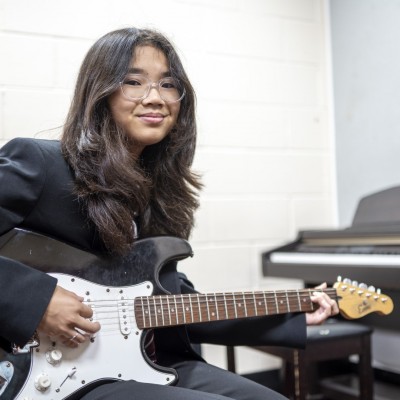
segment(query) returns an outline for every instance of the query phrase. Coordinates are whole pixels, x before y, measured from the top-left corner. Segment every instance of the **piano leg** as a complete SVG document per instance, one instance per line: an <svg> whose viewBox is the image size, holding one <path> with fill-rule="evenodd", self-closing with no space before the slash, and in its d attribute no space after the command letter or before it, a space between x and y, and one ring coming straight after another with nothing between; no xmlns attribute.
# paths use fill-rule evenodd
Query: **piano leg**
<svg viewBox="0 0 400 400"><path fill-rule="evenodd" d="M371 367L371 335L365 335L362 339L362 343L361 345L364 350L359 356L359 363L358 367L359 371L359 381L360 399L373 400L373 381L374 377L373 374L373 370Z"/></svg>

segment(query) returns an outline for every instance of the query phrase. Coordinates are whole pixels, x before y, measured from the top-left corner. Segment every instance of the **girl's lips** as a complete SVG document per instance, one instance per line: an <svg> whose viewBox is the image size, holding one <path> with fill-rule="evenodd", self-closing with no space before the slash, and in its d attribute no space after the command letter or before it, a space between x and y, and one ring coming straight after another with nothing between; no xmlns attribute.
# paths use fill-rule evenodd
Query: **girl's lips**
<svg viewBox="0 0 400 400"><path fill-rule="evenodd" d="M140 115L139 117L143 122L150 123L154 124L162 122L164 118L164 116L160 114L142 114L144 115Z"/></svg>

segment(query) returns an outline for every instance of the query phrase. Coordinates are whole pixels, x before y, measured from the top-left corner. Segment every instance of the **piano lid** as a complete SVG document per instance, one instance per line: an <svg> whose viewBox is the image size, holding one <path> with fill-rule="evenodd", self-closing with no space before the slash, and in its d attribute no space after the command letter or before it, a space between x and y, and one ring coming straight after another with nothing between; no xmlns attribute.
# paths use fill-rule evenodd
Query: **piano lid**
<svg viewBox="0 0 400 400"><path fill-rule="evenodd" d="M360 200L351 227L343 229L331 230L315 230L299 231L299 237L303 244L314 246L339 246L346 245L351 246L374 245L400 245L400 186L398 186L366 196Z"/></svg>
<svg viewBox="0 0 400 400"><path fill-rule="evenodd" d="M400 288L400 185L365 197L360 201L351 227L345 229L329 230L314 230L300 231L295 241L263 253L262 256L263 274L267 276L288 277L302 279L307 282L320 282L326 280L333 283L338 275L347 276L357 280L370 282L381 287Z"/></svg>

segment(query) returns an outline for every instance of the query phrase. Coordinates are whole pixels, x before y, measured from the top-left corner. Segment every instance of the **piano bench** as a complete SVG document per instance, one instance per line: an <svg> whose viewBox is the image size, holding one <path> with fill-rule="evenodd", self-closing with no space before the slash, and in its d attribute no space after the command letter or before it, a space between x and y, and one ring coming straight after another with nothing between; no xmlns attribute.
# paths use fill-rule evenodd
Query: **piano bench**
<svg viewBox="0 0 400 400"><path fill-rule="evenodd" d="M349 322L328 322L323 325L307 327L307 340L305 349L298 349L270 346L259 346L250 348L282 358L283 394L294 400L306 400L312 385L317 386L320 393L324 395L324 399L351 400L355 399L368 400L373 400L373 371L371 363L371 340L372 328ZM352 355L359 355L358 370L358 390L348 388L337 385L318 385L314 380L311 367L316 367L316 362L345 359ZM228 370L235 372L235 360L234 347L227 346L227 352ZM329 382L329 378L323 381Z"/></svg>

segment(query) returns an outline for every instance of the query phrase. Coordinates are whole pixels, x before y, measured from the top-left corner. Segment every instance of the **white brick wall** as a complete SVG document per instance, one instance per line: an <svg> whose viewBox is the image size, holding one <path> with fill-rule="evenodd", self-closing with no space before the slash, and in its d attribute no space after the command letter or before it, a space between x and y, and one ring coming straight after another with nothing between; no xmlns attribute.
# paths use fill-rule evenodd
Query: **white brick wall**
<svg viewBox="0 0 400 400"><path fill-rule="evenodd" d="M327 54L324 0L155 0L151 3L132 0L90 0L85 1L71 0L0 0L0 145L15 136L55 137L66 114L78 68L85 53L95 39L108 31L126 26L154 27L165 33L176 43L198 95L199 145L194 168L204 174L205 188L191 241L196 257L182 263L180 268L190 276L202 291L300 287L301 282L261 277L261 252L294 238L299 229L334 226L335 222L333 183L333 151L330 136L328 82L326 75ZM242 372L276 366L278 361L240 348L238 368ZM223 348L204 346L206 359L225 366Z"/></svg>

